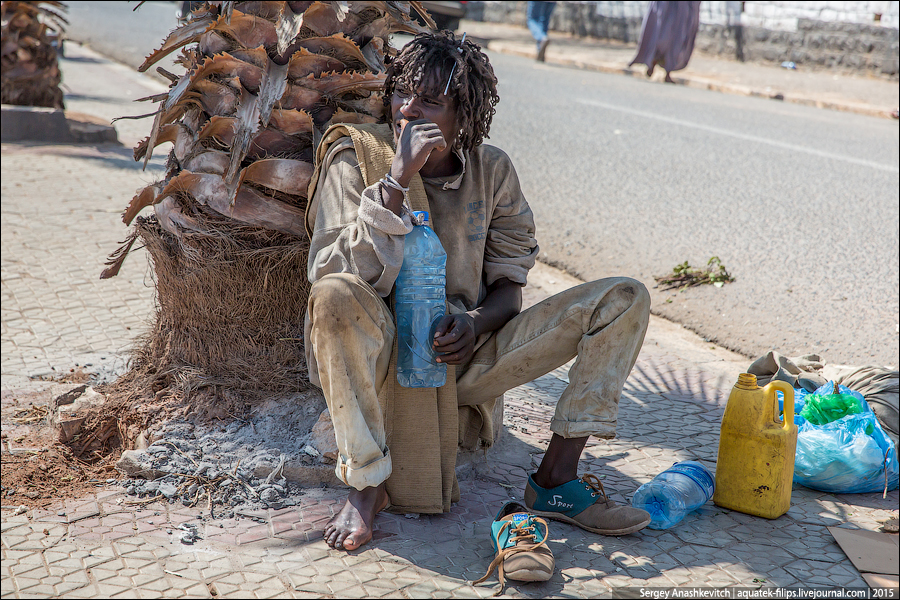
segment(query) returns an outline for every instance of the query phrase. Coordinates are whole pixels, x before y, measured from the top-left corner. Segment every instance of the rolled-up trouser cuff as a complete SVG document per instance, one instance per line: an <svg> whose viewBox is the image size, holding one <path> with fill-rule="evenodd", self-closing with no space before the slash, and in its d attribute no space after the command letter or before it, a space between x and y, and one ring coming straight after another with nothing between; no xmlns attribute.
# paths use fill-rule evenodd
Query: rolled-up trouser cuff
<svg viewBox="0 0 900 600"><path fill-rule="evenodd" d="M567 421L554 418L551 421L550 428L552 432L557 434L564 438L574 438L587 437L592 435L602 439L611 439L615 437L616 427L616 422L611 423L599 421Z"/></svg>
<svg viewBox="0 0 900 600"><path fill-rule="evenodd" d="M388 479L392 471L392 462L389 450L385 450L385 455L365 465L357 467L351 467L347 462L344 456L339 455L335 471L336 476L344 483L360 491L367 487L376 487Z"/></svg>

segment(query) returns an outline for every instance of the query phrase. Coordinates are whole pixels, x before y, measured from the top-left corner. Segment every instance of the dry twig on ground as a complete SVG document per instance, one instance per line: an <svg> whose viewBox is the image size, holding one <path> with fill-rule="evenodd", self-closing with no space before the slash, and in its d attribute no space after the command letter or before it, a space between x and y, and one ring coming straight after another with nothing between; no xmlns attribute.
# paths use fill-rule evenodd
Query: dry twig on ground
<svg viewBox="0 0 900 600"><path fill-rule="evenodd" d="M725 283L734 281L734 278L728 273L718 256L713 256L708 261L707 268L703 270L691 267L687 261L675 267L671 274L659 277L653 277L662 290L677 288L683 289L704 284L711 284L719 288Z"/></svg>

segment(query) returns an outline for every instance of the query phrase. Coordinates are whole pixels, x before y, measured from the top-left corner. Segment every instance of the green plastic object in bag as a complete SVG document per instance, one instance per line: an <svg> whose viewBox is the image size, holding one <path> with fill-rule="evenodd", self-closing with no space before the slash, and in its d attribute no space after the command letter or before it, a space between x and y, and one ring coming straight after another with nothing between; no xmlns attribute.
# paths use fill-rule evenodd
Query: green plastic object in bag
<svg viewBox="0 0 900 600"><path fill-rule="evenodd" d="M805 397L805 404L799 415L814 425L825 425L846 416L863 412L862 406L859 400L851 394L843 394L836 391L831 394L810 394Z"/></svg>

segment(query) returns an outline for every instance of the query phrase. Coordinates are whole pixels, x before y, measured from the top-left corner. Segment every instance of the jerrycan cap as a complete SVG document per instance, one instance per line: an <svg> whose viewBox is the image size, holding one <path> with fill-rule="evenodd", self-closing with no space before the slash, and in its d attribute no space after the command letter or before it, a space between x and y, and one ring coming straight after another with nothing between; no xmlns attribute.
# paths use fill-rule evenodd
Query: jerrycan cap
<svg viewBox="0 0 900 600"><path fill-rule="evenodd" d="M412 220L414 225L423 226L430 226L430 216L428 211L412 211Z"/></svg>
<svg viewBox="0 0 900 600"><path fill-rule="evenodd" d="M748 373L740 373L736 385L739 389L754 390L758 389L757 379L755 375Z"/></svg>

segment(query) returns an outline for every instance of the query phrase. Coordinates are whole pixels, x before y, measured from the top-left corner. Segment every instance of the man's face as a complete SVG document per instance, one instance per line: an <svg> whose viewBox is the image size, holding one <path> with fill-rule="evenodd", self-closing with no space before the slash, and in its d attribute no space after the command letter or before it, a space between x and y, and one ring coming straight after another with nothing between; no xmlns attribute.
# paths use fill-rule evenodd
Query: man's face
<svg viewBox="0 0 900 600"><path fill-rule="evenodd" d="M400 83L396 85L391 100L391 107L392 123L395 142L399 141L402 120L412 121L422 119L432 122L438 126L447 144L447 148L443 151L435 151L431 154L449 155L457 138L458 130L456 103L452 97L443 94L444 86L439 83L436 76L430 81L431 85L418 84L414 90Z"/></svg>

